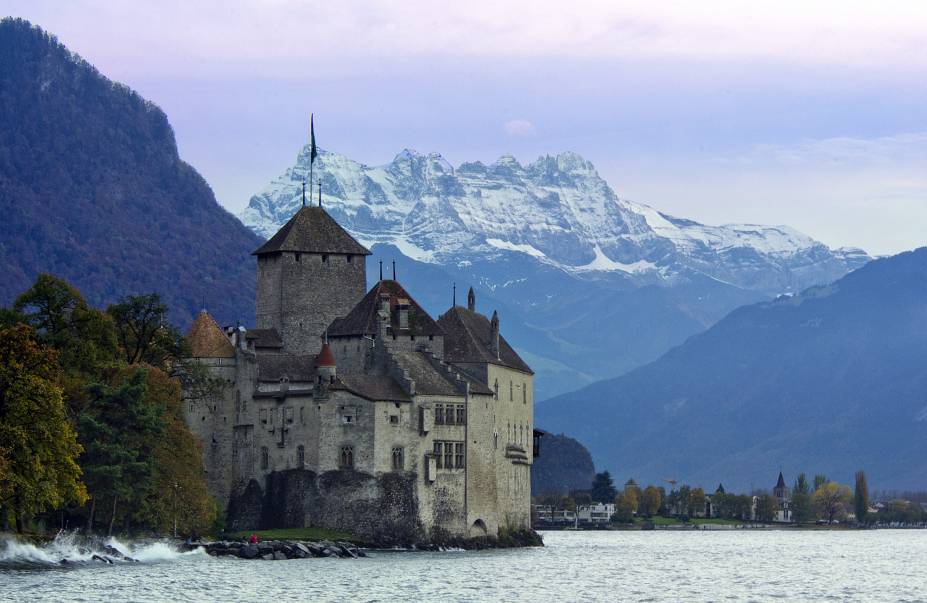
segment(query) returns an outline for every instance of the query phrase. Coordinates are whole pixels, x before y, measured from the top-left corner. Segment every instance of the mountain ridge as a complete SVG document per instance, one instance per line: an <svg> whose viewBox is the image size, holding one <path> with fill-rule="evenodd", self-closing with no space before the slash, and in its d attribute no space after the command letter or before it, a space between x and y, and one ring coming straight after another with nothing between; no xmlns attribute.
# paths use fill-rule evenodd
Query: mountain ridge
<svg viewBox="0 0 927 603"><path fill-rule="evenodd" d="M464 162L455 168L438 153L421 154L406 148L387 164L372 167L323 149L313 167L315 181L321 181L324 207L356 238L374 251L374 260L403 259L403 278L424 297L427 310L442 313L454 283L473 285L484 300L498 308L513 343L533 357L538 367L539 398L575 389L597 379L612 377L652 360L740 306L832 281L869 260L860 250L834 250L786 226L731 225L716 227L662 213L652 207L620 198L598 174L593 164L574 152L543 156L526 166L506 154L494 163ZM261 235L271 234L302 204L302 183L309 175L309 146L302 147L294 164L253 197L240 216L243 222ZM429 306L427 291L437 286L445 291Z"/></svg>

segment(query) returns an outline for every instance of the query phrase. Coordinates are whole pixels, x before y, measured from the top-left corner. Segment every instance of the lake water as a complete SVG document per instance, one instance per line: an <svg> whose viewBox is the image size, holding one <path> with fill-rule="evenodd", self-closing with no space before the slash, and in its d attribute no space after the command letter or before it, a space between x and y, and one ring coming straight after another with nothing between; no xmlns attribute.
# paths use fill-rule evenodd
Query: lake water
<svg viewBox="0 0 927 603"><path fill-rule="evenodd" d="M911 601L927 601L927 530L827 531L550 532L544 533L544 548L471 552L413 553L372 552L367 559L312 559L266 562L210 557L200 552L178 554L162 543L134 551L143 563L114 565L88 564L65 568L52 565L63 555L69 555L64 545L42 548L0 546L0 600L5 601L359 601Z"/></svg>

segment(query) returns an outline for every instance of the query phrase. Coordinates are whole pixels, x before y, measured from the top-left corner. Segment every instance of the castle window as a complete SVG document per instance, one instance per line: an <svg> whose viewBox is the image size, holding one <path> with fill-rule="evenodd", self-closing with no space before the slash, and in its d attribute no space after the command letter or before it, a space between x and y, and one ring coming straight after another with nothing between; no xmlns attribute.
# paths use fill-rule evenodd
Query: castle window
<svg viewBox="0 0 927 603"><path fill-rule="evenodd" d="M299 445L297 449L297 467L303 468L305 464L305 449L303 445Z"/></svg>
<svg viewBox="0 0 927 603"><path fill-rule="evenodd" d="M510 401L513 401L514 399L514 385L512 381L510 381Z"/></svg>
<svg viewBox="0 0 927 603"><path fill-rule="evenodd" d="M340 467L343 469L352 469L354 466L354 453L353 446L343 446L341 449L341 460Z"/></svg>
<svg viewBox="0 0 927 603"><path fill-rule="evenodd" d="M343 424L355 424L355 417L353 412L347 410L343 412L342 417Z"/></svg>
<svg viewBox="0 0 927 603"><path fill-rule="evenodd" d="M444 424L444 404L435 404L434 420L435 424Z"/></svg>
<svg viewBox="0 0 927 603"><path fill-rule="evenodd" d="M457 424L462 425L466 424L466 411L464 405L457 405L456 410L456 420Z"/></svg>
<svg viewBox="0 0 927 603"><path fill-rule="evenodd" d="M285 412L286 422L290 424L294 423L294 412L293 407L286 407Z"/></svg>
<svg viewBox="0 0 927 603"><path fill-rule="evenodd" d="M444 464L445 468L450 469L454 467L454 451L451 442L444 442Z"/></svg>
<svg viewBox="0 0 927 603"><path fill-rule="evenodd" d="M261 408L259 414L261 423L266 425L268 421L267 413L267 409L265 408Z"/></svg>
<svg viewBox="0 0 927 603"><path fill-rule="evenodd" d="M328 256L327 254L323 254L321 257L321 260L323 263L328 261Z"/></svg>
<svg viewBox="0 0 927 603"><path fill-rule="evenodd" d="M300 263L301 255L299 252L296 252L295 255L295 261Z"/></svg>
<svg viewBox="0 0 927 603"><path fill-rule="evenodd" d="M443 468L442 456L443 444L442 442L436 441L433 448L436 461L436 468L439 469Z"/></svg>
<svg viewBox="0 0 927 603"><path fill-rule="evenodd" d="M465 468L465 464L464 443L454 443L455 467L457 468Z"/></svg>
<svg viewBox="0 0 927 603"><path fill-rule="evenodd" d="M347 255L347 263L352 263L353 261L353 256L351 255Z"/></svg>
<svg viewBox="0 0 927 603"><path fill-rule="evenodd" d="M526 383L523 382L522 386L522 390L523 404L526 404L527 400L527 388Z"/></svg>
<svg viewBox="0 0 927 603"><path fill-rule="evenodd" d="M304 407L300 407L299 411L300 423L304 423Z"/></svg>
<svg viewBox="0 0 927 603"><path fill-rule="evenodd" d="M494 392L494 400L499 400L499 388L498 379L496 379L494 383L494 388L493 386Z"/></svg>
<svg viewBox="0 0 927 603"><path fill-rule="evenodd" d="M392 467L393 471L402 471L404 468L404 449L401 447L394 447L392 450Z"/></svg>
<svg viewBox="0 0 927 603"><path fill-rule="evenodd" d="M454 408L452 404L448 404L445 409L445 424L449 425L453 425L455 423L454 416Z"/></svg>
<svg viewBox="0 0 927 603"><path fill-rule="evenodd" d="M391 415L390 414L389 419L390 424L399 424L399 416L397 415Z"/></svg>
<svg viewBox="0 0 927 603"><path fill-rule="evenodd" d="M268 452L268 448L265 446L261 446L261 469L264 470L268 469L269 463Z"/></svg>

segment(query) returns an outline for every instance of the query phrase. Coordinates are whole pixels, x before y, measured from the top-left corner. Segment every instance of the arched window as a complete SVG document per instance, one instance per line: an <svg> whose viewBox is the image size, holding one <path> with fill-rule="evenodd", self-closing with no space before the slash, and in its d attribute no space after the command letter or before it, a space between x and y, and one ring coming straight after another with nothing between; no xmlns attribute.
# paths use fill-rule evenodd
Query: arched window
<svg viewBox="0 0 927 603"><path fill-rule="evenodd" d="M268 452L268 448L265 446L261 446L261 469L264 470L268 469L269 463Z"/></svg>
<svg viewBox="0 0 927 603"><path fill-rule="evenodd" d="M392 467L393 471L402 471L404 468L404 449L401 447L393 447L392 450Z"/></svg>
<svg viewBox="0 0 927 603"><path fill-rule="evenodd" d="M353 446L343 446L341 449L341 460L340 467L343 469L352 469L354 466L354 453Z"/></svg>
<svg viewBox="0 0 927 603"><path fill-rule="evenodd" d="M297 449L297 467L303 468L305 464L305 449L303 445L299 445Z"/></svg>

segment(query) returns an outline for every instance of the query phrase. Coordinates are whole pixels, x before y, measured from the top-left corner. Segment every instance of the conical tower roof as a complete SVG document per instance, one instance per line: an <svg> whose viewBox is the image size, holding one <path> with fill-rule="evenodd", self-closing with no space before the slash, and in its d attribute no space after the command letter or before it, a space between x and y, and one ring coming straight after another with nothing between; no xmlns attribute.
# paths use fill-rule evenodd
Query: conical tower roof
<svg viewBox="0 0 927 603"><path fill-rule="evenodd" d="M779 474L778 479L776 486L776 489L781 489L786 487L783 476L782 472L780 470Z"/></svg>
<svg viewBox="0 0 927 603"><path fill-rule="evenodd" d="M235 354L234 348L228 338L210 314L204 309L198 315L191 326L187 334L187 340L191 346L192 358L233 358Z"/></svg>
<svg viewBox="0 0 927 603"><path fill-rule="evenodd" d="M330 216L323 208L314 206L304 206L272 237L252 254L257 256L282 252L297 252L331 254L368 255L372 253L359 243Z"/></svg>

